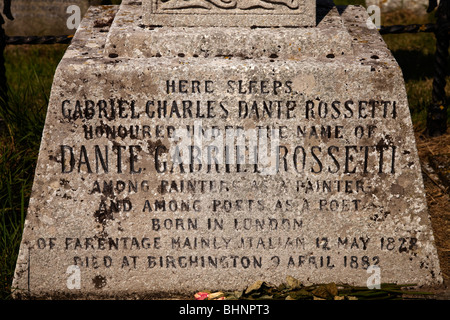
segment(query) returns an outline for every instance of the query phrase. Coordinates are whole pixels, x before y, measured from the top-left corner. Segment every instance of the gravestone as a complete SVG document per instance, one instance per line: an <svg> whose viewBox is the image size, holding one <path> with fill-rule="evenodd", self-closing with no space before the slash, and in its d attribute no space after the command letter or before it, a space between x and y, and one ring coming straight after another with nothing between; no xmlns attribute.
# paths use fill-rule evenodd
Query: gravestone
<svg viewBox="0 0 450 320"><path fill-rule="evenodd" d="M56 71L13 285L15 298L151 298L190 297L198 290L241 290L258 279L280 285L289 275L305 283L345 283L364 286L375 281L436 286L442 279L424 193L419 163L401 70L376 29L367 24L368 16L363 7L316 7L313 15L314 2L298 0L297 5L310 17L297 17L296 8L287 10L294 2L259 1L246 10L256 24L245 22L247 16L215 6L200 12L204 1L192 1L194 13L172 8L173 22L155 17L154 2L125 1L119 6L91 7ZM220 17L216 27L207 16L209 10ZM299 23L299 28L288 24L291 18ZM271 27L274 21L287 26Z"/></svg>
<svg viewBox="0 0 450 320"><path fill-rule="evenodd" d="M79 7L81 19L89 7L89 6L102 4L102 0L15 0L11 2L11 10L14 20L6 20L4 27L5 31L8 36L33 36L56 35L70 35L74 34L76 30L67 28L67 20L70 19L74 12L72 10L67 13L67 8L73 4ZM3 1L0 7L3 10Z"/></svg>

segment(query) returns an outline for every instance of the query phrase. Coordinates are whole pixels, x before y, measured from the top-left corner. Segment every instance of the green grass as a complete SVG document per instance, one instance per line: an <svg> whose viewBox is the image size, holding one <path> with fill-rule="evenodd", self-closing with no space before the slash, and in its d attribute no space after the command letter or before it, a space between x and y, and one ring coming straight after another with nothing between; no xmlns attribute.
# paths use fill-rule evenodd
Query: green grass
<svg viewBox="0 0 450 320"><path fill-rule="evenodd" d="M5 53L5 63L9 88L9 103L0 108L0 118L4 119L5 127L0 135L0 299L8 298L22 233L22 229L30 195L35 166L39 149L49 95L54 72L57 65L65 51L66 45L57 45L53 46L20 46L8 47Z"/></svg>
<svg viewBox="0 0 450 320"><path fill-rule="evenodd" d="M65 50L66 45L38 45L34 46L9 46L5 53L8 83L10 87L8 107L0 108L0 118L5 119L6 129L0 132L0 299L8 298L22 233L22 229L30 194L46 111L54 71ZM433 60L435 48L434 34L384 35L385 40L403 70L413 122L417 129L423 129L425 125L426 109L431 102L431 93L433 73ZM382 15L382 25L422 23L435 21L433 15L418 17L405 13ZM364 4L363 0L353 1L335 0L335 4Z"/></svg>

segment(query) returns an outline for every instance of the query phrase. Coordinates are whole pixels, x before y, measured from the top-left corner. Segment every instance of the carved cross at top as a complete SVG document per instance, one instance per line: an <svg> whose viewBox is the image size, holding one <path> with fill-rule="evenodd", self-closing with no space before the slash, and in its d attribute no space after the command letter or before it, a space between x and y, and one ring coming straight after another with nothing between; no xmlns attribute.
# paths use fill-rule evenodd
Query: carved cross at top
<svg viewBox="0 0 450 320"><path fill-rule="evenodd" d="M315 10L316 0L144 0L144 24L151 25L176 26L213 26L217 27L236 26L313 26L315 21Z"/></svg>

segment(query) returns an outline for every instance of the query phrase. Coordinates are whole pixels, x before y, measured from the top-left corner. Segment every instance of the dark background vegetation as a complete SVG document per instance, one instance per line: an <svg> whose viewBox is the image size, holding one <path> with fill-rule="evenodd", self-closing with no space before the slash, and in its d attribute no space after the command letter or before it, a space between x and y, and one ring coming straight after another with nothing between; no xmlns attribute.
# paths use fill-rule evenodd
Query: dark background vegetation
<svg viewBox="0 0 450 320"><path fill-rule="evenodd" d="M10 299L10 289L22 234L22 230L28 204L40 143L53 76L56 68L68 45L16 45L6 47L5 53L7 76L9 87L9 104L0 111L0 118L5 119L0 124L0 299ZM435 38L433 34L407 34L387 35L383 37L403 71L413 123L418 138L419 150L426 154L435 153L448 147L448 136L431 141L424 138L421 134L425 128L427 106L431 104L433 69L433 60L435 49ZM406 11L382 14L382 25L429 23L435 22L434 14L418 16ZM444 210L435 223L438 227L443 225L444 251L448 252L446 245L448 218L448 207L441 203L442 199L438 189L435 193L427 192L430 210ZM353 4L365 5L363 0L349 1L343 0L335 0L336 5ZM121 0L112 0L112 4L118 4ZM448 255L441 256L441 264L443 256L448 262Z"/></svg>

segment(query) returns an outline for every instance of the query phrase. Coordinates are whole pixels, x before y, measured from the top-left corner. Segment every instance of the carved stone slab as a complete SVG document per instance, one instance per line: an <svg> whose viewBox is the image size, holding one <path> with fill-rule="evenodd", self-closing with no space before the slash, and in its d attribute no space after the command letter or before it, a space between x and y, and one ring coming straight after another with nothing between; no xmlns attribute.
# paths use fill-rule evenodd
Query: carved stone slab
<svg viewBox="0 0 450 320"><path fill-rule="evenodd" d="M176 26L213 26L217 27L228 26L239 26L243 27L258 26L315 26L316 18L315 14L316 0L144 0L144 24L149 25Z"/></svg>

